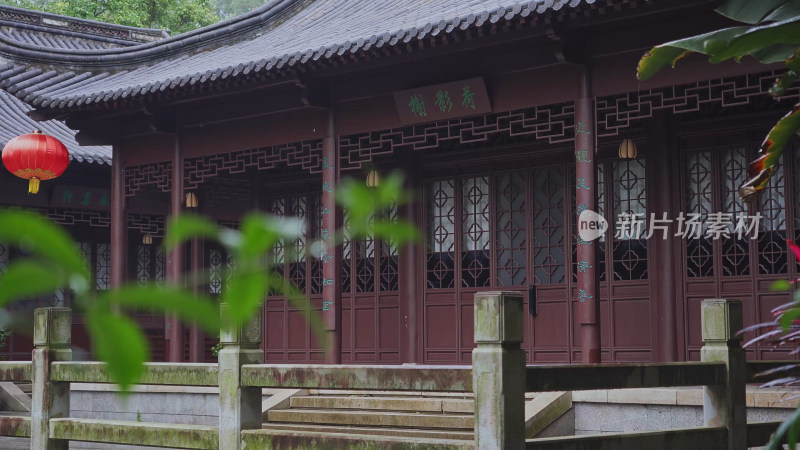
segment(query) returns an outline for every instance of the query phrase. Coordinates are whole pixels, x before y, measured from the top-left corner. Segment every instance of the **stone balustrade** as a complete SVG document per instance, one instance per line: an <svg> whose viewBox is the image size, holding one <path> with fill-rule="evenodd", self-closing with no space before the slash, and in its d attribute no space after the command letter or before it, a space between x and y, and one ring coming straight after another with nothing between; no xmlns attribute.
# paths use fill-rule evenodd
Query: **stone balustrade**
<svg viewBox="0 0 800 450"><path fill-rule="evenodd" d="M523 338L523 296L515 292L483 292L475 295L475 344L472 366L263 365L263 353L259 348L262 331L260 315L240 329L222 330L219 364L146 363L142 384L182 386L219 386L219 426L173 424L70 418L69 383L112 383L104 364L96 362L72 362L70 346L71 312L68 308L44 308L35 310L34 348L31 362L0 362L0 381L31 381L33 397L30 417L0 417L0 436L31 437L31 449L67 449L70 441L144 445L157 447L235 450L247 448L348 448L368 440L374 448L464 448L487 449L658 449L691 448L734 450L765 444L779 423L746 424L745 386L759 369L775 367L776 362L746 363L737 330L742 327L742 303L734 300L707 300L702 303L703 333L702 363L525 366L526 356L521 346ZM303 433L262 429L262 388L335 389L389 391L427 391L474 392L475 442L441 440L411 441L389 436L328 435L312 436ZM525 439L525 392L666 387L704 386L703 409L705 426L662 431Z"/></svg>

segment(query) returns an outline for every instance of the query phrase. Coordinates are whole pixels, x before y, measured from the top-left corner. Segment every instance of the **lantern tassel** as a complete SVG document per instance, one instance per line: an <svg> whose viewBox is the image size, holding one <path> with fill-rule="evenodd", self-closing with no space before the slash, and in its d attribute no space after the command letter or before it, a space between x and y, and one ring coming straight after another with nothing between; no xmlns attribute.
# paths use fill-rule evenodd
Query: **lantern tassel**
<svg viewBox="0 0 800 450"><path fill-rule="evenodd" d="M35 178L30 178L29 183L29 191L28 189L29 194L37 194L39 190L40 181L39 179L34 177Z"/></svg>

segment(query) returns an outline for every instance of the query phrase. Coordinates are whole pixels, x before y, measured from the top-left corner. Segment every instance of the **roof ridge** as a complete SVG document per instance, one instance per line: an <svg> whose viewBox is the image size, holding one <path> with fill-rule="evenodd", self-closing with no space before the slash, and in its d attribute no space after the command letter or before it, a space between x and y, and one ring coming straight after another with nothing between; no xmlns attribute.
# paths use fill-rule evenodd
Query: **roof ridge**
<svg viewBox="0 0 800 450"><path fill-rule="evenodd" d="M100 36L142 43L161 40L170 36L169 30L127 26L86 19L77 18L63 15L5 5L0 5L0 20L20 24L32 25L49 29L61 30L93 36Z"/></svg>
<svg viewBox="0 0 800 450"><path fill-rule="evenodd" d="M278 0L266 4L247 13L196 30L159 40L144 43L130 47L79 50L54 48L43 54L38 46L10 40L0 35L0 55L8 56L20 62L33 62L57 66L72 65L76 63L88 65L97 65L122 67L136 63L143 59L150 61L173 56L177 53L183 53L212 46L221 41L231 41L277 22L287 14L294 13L316 0ZM21 13L28 13L28 10L10 7L0 7L0 19L2 19L2 8L12 9ZM103 26L107 24L79 19L75 19ZM130 30L144 30L139 28L126 27ZM53 15L59 19L66 16Z"/></svg>

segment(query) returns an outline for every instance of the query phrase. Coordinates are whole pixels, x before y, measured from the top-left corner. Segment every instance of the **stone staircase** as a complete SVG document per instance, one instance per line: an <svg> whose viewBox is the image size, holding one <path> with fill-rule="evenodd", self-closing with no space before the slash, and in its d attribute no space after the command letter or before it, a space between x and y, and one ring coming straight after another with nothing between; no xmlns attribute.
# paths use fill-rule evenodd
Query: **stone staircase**
<svg viewBox="0 0 800 450"><path fill-rule="evenodd" d="M471 395L448 393L375 391L311 390L307 391L297 391L264 412L263 428L268 429L314 434L343 434L385 436L425 439L472 440L474 427L473 400ZM548 415L553 417L544 426L548 425L566 411L547 410ZM530 393L527 397L529 405L535 396ZM540 419L537 424L543 425Z"/></svg>
<svg viewBox="0 0 800 450"><path fill-rule="evenodd" d="M30 383L0 382L0 410L10 413L29 413L31 408L31 395L32 387Z"/></svg>

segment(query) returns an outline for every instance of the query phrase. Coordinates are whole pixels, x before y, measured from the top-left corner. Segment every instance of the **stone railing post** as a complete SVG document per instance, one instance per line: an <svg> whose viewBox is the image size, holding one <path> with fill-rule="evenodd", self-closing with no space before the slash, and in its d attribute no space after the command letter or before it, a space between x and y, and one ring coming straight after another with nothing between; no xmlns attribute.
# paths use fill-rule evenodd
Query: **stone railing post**
<svg viewBox="0 0 800 450"><path fill-rule="evenodd" d="M44 450L68 450L68 441L51 439L49 431L49 418L69 418L70 406L69 392L70 388L69 382L50 382L50 361L72 361L71 340L72 317L70 308L37 308L34 313L34 319L32 363L31 437L30 441L31 449Z"/></svg>
<svg viewBox="0 0 800 450"><path fill-rule="evenodd" d="M241 446L241 431L245 429L257 429L261 427L262 419L262 399L261 388L255 387L242 387L241 382L241 366L245 364L259 364L264 362L264 352L259 348L262 334L261 312L240 329L222 329L220 335L220 340L222 347L218 354L219 372L219 450L239 450ZM225 308L224 303L220 308Z"/></svg>
<svg viewBox="0 0 800 450"><path fill-rule="evenodd" d="M524 401L526 385L526 356L520 345L523 340L523 296L517 292L476 292L474 318L475 325L474 336L476 347L472 352L473 388L475 395L475 449L517 449L524 448L525 441L524 416Z"/></svg>
<svg viewBox="0 0 800 450"><path fill-rule="evenodd" d="M745 377L746 371L745 351L741 346L741 336L735 335L743 326L742 302L738 300L718 299L703 300L701 307L702 337L704 344L701 350L701 361L706 362L721 362L726 364L726 384L721 386L705 386L703 394L703 406L704 422L706 426L726 426L728 430L729 450L745 450L747 446L747 431Z"/></svg>

